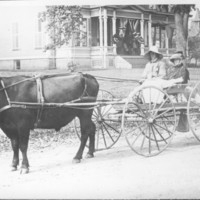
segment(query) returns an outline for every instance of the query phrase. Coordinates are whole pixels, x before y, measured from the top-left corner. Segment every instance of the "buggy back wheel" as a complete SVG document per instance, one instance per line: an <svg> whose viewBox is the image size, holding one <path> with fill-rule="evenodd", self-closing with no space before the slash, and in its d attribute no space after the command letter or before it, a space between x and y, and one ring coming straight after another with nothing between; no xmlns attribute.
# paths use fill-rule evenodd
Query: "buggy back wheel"
<svg viewBox="0 0 200 200"><path fill-rule="evenodd" d="M121 115L117 116L114 114L118 111L116 111L113 105L101 105L101 103L98 107L94 108L92 119L96 126L95 141L95 151L97 151L111 148L118 140L120 138L121 134L121 127L120 123L121 119ZM109 101L113 101L114 97L111 93L105 90L100 90L97 99L97 101L104 102ZM80 140L80 123L78 119L79 118L75 118L74 123L74 129L76 133ZM88 144L89 140L86 145L88 148Z"/></svg>
<svg viewBox="0 0 200 200"><path fill-rule="evenodd" d="M198 141L200 141L200 82L198 82L194 87L190 94L187 107L187 112L188 120L190 128L191 131Z"/></svg>
<svg viewBox="0 0 200 200"><path fill-rule="evenodd" d="M147 157L153 156L157 155L167 148L171 141L176 128L176 114L174 106L168 94L164 91L154 86L142 86L135 90L128 97L123 110L122 125L122 130L123 130L128 144L133 151L140 155Z"/></svg>

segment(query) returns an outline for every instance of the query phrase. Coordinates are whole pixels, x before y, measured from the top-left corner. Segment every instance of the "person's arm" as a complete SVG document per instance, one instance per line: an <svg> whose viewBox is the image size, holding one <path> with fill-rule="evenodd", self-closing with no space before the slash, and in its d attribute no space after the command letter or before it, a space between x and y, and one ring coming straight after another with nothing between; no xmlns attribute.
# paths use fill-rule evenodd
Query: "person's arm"
<svg viewBox="0 0 200 200"><path fill-rule="evenodd" d="M159 70L158 77L162 78L166 76L167 75L166 64L162 61L160 61L159 64Z"/></svg>
<svg viewBox="0 0 200 200"><path fill-rule="evenodd" d="M144 70L142 75L142 79L147 79L149 72L149 63L147 63Z"/></svg>

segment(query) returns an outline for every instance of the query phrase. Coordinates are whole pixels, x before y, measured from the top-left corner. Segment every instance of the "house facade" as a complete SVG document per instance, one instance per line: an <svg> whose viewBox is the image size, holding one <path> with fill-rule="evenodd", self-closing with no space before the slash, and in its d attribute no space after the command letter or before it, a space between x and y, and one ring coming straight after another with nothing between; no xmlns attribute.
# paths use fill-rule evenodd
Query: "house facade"
<svg viewBox="0 0 200 200"><path fill-rule="evenodd" d="M142 56L146 53L151 45L157 45L162 53L167 57L175 51L175 33L174 16L170 11L158 10L157 7L149 5L106 5L104 6L83 6L81 11L83 15L84 21L83 25L80 27L86 36L81 42L77 39L80 35L74 34L69 45L64 47L59 48L54 51L45 51L44 47L49 41L48 34L45 29L45 24L39 21L38 15L41 11L45 11L45 6L4 6L0 7L0 23L2 30L0 34L0 70L6 70L19 69L27 70L50 69L66 69L70 62L81 68L133 68L136 66L143 66L146 62ZM113 35L119 33L120 27L129 27L129 31L138 33L145 41L135 48L135 52L120 54L117 50L118 46L113 41Z"/></svg>

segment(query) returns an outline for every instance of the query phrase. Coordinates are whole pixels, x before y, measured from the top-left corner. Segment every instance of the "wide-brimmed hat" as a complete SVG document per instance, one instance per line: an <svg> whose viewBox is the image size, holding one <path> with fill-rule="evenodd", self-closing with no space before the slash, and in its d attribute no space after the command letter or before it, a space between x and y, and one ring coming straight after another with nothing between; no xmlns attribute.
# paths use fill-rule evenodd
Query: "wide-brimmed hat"
<svg viewBox="0 0 200 200"><path fill-rule="evenodd" d="M170 61L174 62L172 61L176 60L182 60L183 58L182 54L180 53L176 53L174 54L170 57Z"/></svg>
<svg viewBox="0 0 200 200"><path fill-rule="evenodd" d="M150 59L150 54L149 56L150 52L152 52L156 53L159 59L162 59L163 57L162 52L161 54L158 50L158 47L156 46L151 46L149 50L144 56L149 59Z"/></svg>

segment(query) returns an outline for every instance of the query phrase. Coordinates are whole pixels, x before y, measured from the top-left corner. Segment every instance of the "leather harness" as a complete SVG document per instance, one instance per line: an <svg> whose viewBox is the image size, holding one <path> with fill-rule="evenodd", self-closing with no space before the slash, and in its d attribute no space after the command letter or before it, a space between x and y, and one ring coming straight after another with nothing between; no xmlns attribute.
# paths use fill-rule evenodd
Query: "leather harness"
<svg viewBox="0 0 200 200"><path fill-rule="evenodd" d="M36 75L32 77L18 82L8 86L5 86L5 85L2 79L1 81L2 89L0 89L0 91L3 90L5 94L8 105L3 106L5 107L0 108L0 112L1 112L10 108L15 107L19 107L21 106L14 105L12 104L10 99L9 97L6 89L10 87L26 81L28 80L35 79L36 83L37 93L37 103L39 103L39 108L37 108L37 114L36 119L34 124L34 128L37 128L41 121L42 114L45 104L44 93L43 88L42 77L45 77L42 75ZM87 90L87 85L85 81L85 83L84 90L80 98L74 100L71 102L75 102L81 100L82 97L86 94L88 97Z"/></svg>

